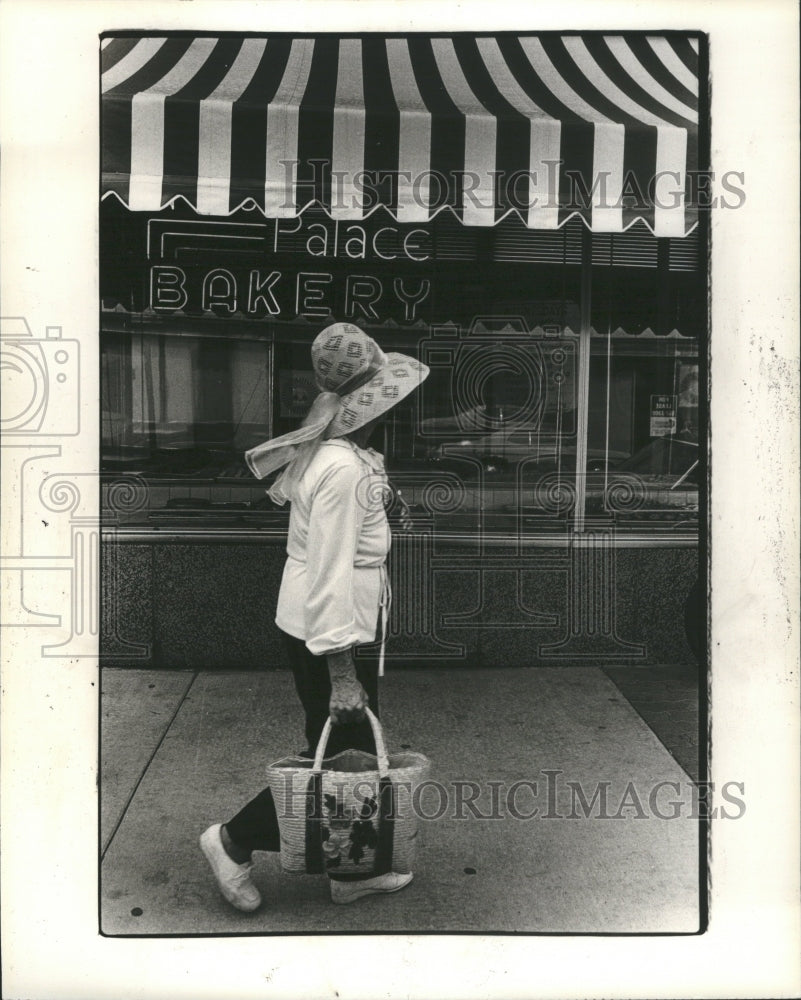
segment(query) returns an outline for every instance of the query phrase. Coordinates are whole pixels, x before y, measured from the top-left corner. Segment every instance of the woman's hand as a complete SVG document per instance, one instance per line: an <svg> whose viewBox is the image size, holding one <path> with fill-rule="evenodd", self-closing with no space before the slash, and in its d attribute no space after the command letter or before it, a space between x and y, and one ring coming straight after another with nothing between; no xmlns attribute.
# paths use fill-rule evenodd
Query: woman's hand
<svg viewBox="0 0 801 1000"><path fill-rule="evenodd" d="M356 678L342 678L332 683L332 691L329 706L329 710L332 721L336 724L354 723L362 721L365 717L365 709L368 703L368 697L362 686Z"/></svg>
<svg viewBox="0 0 801 1000"><path fill-rule="evenodd" d="M328 654L327 661L331 683L331 695L329 705L329 713L334 724L342 724L360 722L365 718L365 709L368 703L368 697L357 677L350 649Z"/></svg>

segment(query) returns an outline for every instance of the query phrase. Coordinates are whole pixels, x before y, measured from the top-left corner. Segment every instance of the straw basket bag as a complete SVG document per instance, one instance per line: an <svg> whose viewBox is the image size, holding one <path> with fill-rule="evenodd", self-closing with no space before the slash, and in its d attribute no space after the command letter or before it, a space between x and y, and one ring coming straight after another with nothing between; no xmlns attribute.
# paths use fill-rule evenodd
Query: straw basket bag
<svg viewBox="0 0 801 1000"><path fill-rule="evenodd" d="M365 878L390 872L405 873L411 871L416 848L417 820L413 806L415 790L428 774L430 763L424 755L412 752L387 754L382 728L376 716L366 709L376 743L376 755L349 749L325 760L324 755L332 724L328 719L318 742L314 761L295 756L284 758L268 766L268 781L274 798L280 831L280 856L282 869L287 873L302 874L332 873L341 878Z"/></svg>

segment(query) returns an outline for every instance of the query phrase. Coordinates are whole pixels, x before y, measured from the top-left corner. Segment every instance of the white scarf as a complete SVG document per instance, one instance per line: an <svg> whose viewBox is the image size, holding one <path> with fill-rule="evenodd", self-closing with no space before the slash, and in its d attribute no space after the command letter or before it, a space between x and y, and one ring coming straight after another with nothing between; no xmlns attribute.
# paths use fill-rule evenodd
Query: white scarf
<svg viewBox="0 0 801 1000"><path fill-rule="evenodd" d="M262 479L283 465L288 466L267 492L271 499L281 506L294 498L298 484L322 443L326 438L328 429L339 411L341 397L335 392L321 392L315 399L308 414L298 429L256 446L245 453L246 463L257 479Z"/></svg>

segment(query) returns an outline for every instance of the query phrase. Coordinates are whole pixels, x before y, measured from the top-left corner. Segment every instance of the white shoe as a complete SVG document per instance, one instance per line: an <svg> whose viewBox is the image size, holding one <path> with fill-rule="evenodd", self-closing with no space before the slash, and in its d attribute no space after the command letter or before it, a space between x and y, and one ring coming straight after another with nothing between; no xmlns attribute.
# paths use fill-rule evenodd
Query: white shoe
<svg viewBox="0 0 801 1000"><path fill-rule="evenodd" d="M330 881L332 902L336 904L347 904L369 895L396 892L408 885L412 881L413 873L399 874L391 872L374 878L358 881Z"/></svg>
<svg viewBox="0 0 801 1000"><path fill-rule="evenodd" d="M245 912L251 912L257 909L262 902L261 895L251 879L252 863L240 865L233 861L227 853L221 839L221 823L208 828L200 837L200 846L213 872L220 890L225 899L236 908Z"/></svg>

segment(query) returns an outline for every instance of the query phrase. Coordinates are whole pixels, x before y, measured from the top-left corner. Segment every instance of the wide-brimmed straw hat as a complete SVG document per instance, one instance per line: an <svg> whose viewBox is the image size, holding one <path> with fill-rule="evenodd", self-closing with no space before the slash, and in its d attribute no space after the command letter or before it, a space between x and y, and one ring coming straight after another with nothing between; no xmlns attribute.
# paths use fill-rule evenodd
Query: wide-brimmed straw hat
<svg viewBox="0 0 801 1000"><path fill-rule="evenodd" d="M363 426L384 413L416 389L428 375L429 368L410 356L391 352L385 354L376 342L355 325L348 323L335 323L322 331L312 344L311 354L316 383L319 390L336 393L340 398L339 409L330 426L326 438L343 436Z"/></svg>
<svg viewBox="0 0 801 1000"><path fill-rule="evenodd" d="M247 464L256 477L261 479L284 465L291 465L269 492L278 503L291 498L294 488L323 440L344 436L371 422L397 404L421 384L429 373L428 367L412 357L398 353L384 353L375 341L354 324L339 321L327 327L317 336L311 347L311 356L316 384L320 392L299 429L256 446L245 453Z"/></svg>

